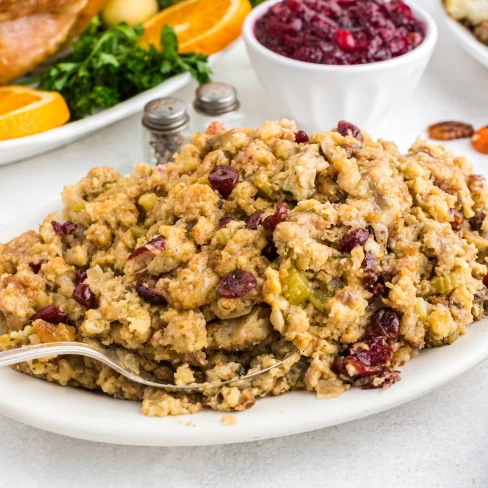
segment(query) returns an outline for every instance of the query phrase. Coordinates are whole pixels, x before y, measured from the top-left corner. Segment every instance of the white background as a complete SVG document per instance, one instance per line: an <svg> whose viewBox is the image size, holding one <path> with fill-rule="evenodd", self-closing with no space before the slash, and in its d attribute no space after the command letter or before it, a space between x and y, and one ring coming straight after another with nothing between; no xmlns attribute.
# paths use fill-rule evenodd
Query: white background
<svg viewBox="0 0 488 488"><path fill-rule="evenodd" d="M364 419L316 432L251 444L194 448L148 448L105 445L71 439L37 430L0 416L0 487L150 487L286 487L429 488L488 487L488 361L471 372L431 394L401 407ZM123 172L129 172L132 164L142 159L140 117L136 116L106 129L91 137L42 156L0 168L0 223L4 226L19 219L25 213L56 200L64 184L77 182L93 166L110 165ZM373 135L396 140L404 150L431 123L446 119L465 120L478 127L488 124L488 71L466 56L454 43L439 21L440 33L439 45L427 72L416 92L382 126L371 128ZM265 95L257 83L240 44L221 58L214 79L228 81L237 87L250 126L286 115L268 105ZM479 170L488 170L488 157L475 154L465 140L452 145L458 153L467 154ZM416 0L438 18L437 0ZM179 92L179 96L191 101L193 85Z"/></svg>

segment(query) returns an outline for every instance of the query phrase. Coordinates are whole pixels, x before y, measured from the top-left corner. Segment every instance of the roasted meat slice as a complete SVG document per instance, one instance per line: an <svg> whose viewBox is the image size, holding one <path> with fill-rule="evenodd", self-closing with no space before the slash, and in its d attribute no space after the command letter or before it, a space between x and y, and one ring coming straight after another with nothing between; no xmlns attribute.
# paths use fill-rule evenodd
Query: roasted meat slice
<svg viewBox="0 0 488 488"><path fill-rule="evenodd" d="M105 4L107 0L0 0L0 84L4 84L30 71L56 52L71 39L80 33L87 25L89 21Z"/></svg>

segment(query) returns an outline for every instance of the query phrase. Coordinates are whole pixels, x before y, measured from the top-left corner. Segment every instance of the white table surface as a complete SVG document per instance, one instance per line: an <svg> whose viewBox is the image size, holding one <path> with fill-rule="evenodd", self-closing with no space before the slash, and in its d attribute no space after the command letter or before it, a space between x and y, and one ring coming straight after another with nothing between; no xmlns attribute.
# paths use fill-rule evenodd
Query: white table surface
<svg viewBox="0 0 488 488"><path fill-rule="evenodd" d="M411 403L371 417L320 431L250 444L193 448L149 448L106 445L72 439L40 431L0 416L0 487L154 487L292 487L354 487L429 488L488 487L488 360L478 367L444 387ZM54 202L65 183L73 183L85 175L89 168L108 164L123 172L129 172L132 164L142 159L140 117L135 116L74 144L35 158L0 168L0 222L4 227L31 210ZM417 91L380 127L371 128L373 134L397 141L404 150L432 122L449 119L464 119L476 126L487 125L488 115L488 72L465 55L455 44L444 27L440 25L440 42L430 66ZM265 95L257 83L240 44L220 59L215 78L231 82L238 88L243 107L248 114L248 125L254 126L263 121L286 115L268 106ZM488 159L471 151L466 141L458 141L452 147L472 158L479 171L488 166ZM436 0L416 0L438 17ZM179 95L190 101L195 85L180 91Z"/></svg>

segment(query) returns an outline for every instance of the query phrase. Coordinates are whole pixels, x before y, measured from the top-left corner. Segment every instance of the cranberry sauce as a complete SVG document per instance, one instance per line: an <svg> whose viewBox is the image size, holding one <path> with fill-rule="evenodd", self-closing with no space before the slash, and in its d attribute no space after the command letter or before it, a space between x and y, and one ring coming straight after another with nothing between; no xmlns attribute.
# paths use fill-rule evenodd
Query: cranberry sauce
<svg viewBox="0 0 488 488"><path fill-rule="evenodd" d="M352 65L363 64L386 60L406 54L423 42L425 29L423 23L414 17L412 10L401 0L394 0L390 2L383 0L284 0L272 6L256 23L255 32L257 40L267 48L286 57L310 63L333 65Z"/></svg>

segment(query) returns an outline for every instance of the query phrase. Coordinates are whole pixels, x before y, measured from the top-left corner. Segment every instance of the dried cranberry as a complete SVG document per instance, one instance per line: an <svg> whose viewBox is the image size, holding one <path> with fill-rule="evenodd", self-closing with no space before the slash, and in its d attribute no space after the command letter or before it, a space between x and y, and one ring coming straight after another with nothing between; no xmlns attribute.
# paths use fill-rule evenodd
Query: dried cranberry
<svg viewBox="0 0 488 488"><path fill-rule="evenodd" d="M229 166L222 165L218 165L210 171L209 176L209 181L213 189L219 192L220 196L226 200L230 195L237 184L239 177L238 171L234 168Z"/></svg>
<svg viewBox="0 0 488 488"><path fill-rule="evenodd" d="M378 298L385 298L387 297L389 293L389 289L382 283L378 282L376 282L369 291L373 294L369 301L371 302L377 299Z"/></svg>
<svg viewBox="0 0 488 488"><path fill-rule="evenodd" d="M155 305L164 305L167 303L165 298L152 289L142 282L138 281L135 286L135 288L139 296L146 302Z"/></svg>
<svg viewBox="0 0 488 488"><path fill-rule="evenodd" d="M74 223L70 221L67 221L63 224L53 220L51 224L56 234L62 236L66 236L71 234L76 230L78 226Z"/></svg>
<svg viewBox="0 0 488 488"><path fill-rule="evenodd" d="M288 216L288 204L285 202L278 204L275 210L274 214L266 218L263 223L263 227L267 230L271 230L275 228L278 224L284 221Z"/></svg>
<svg viewBox="0 0 488 488"><path fill-rule="evenodd" d="M386 338L382 336L378 337L373 336L365 339L358 344L351 346L348 350L348 356L335 358L333 365L334 369L341 375L354 379L363 377L376 376L381 374L385 366L389 366L394 352L393 347L387 343Z"/></svg>
<svg viewBox="0 0 488 488"><path fill-rule="evenodd" d="M305 131L301 130L300 130L295 133L295 141L298 143L308 143L309 141L309 137L308 135Z"/></svg>
<svg viewBox="0 0 488 488"><path fill-rule="evenodd" d="M29 320L34 321L40 319L45 321L54 325L58 325L60 323L66 323L68 319L68 315L64 312L54 305L49 305L37 311Z"/></svg>
<svg viewBox="0 0 488 488"><path fill-rule="evenodd" d="M485 275L482 280L482 281L486 288L487 287L488 289L488 275Z"/></svg>
<svg viewBox="0 0 488 488"><path fill-rule="evenodd" d="M370 235L367 229L362 228L358 228L350 231L343 239L340 245L340 250L344 252L351 252L353 248L359 246L363 246L367 241Z"/></svg>
<svg viewBox="0 0 488 488"><path fill-rule="evenodd" d="M343 136L351 135L353 137L359 141L363 141L363 137L362 133L358 127L353 124L350 123L345 121L340 121L338 124L338 132Z"/></svg>
<svg viewBox="0 0 488 488"><path fill-rule="evenodd" d="M42 264L47 262L47 259L42 258L36 263L29 263L29 266L33 272L33 273L37 274L40 271Z"/></svg>
<svg viewBox="0 0 488 488"><path fill-rule="evenodd" d="M378 274L376 270L378 263L376 257L372 253L366 252L362 264L364 270L363 275L363 283L365 290L372 291L375 284L378 278Z"/></svg>
<svg viewBox="0 0 488 488"><path fill-rule="evenodd" d="M224 217L219 220L218 228L221 229L226 227L228 223L230 223L233 219L230 217Z"/></svg>
<svg viewBox="0 0 488 488"><path fill-rule="evenodd" d="M164 236L159 235L152 239L146 244L136 249L129 255L128 259L130 260L135 258L143 254L157 250L164 251L166 247L165 240Z"/></svg>
<svg viewBox="0 0 488 488"><path fill-rule="evenodd" d="M266 246L262 249L261 255L268 259L270 261L272 261L276 259L279 255L277 249L277 248L274 243L275 242L269 241Z"/></svg>
<svg viewBox="0 0 488 488"><path fill-rule="evenodd" d="M464 217L463 216L460 212L453 208L449 208L449 213L451 220L451 225L452 229L456 231L460 229L464 221Z"/></svg>
<svg viewBox="0 0 488 488"><path fill-rule="evenodd" d="M256 230L258 227L262 222L262 213L264 212L256 212L253 214L247 219L246 228L250 230Z"/></svg>
<svg viewBox="0 0 488 488"><path fill-rule="evenodd" d="M397 340L399 334L400 320L398 315L391 307L384 307L374 312L371 318L371 326L373 333L379 336L383 336L389 339Z"/></svg>
<svg viewBox="0 0 488 488"><path fill-rule="evenodd" d="M86 280L87 276L86 268L78 268L75 273L75 283L78 284L82 283Z"/></svg>
<svg viewBox="0 0 488 488"><path fill-rule="evenodd" d="M486 216L484 212L476 212L474 216L470 220L470 225L473 230L475 230L480 231L483 223Z"/></svg>
<svg viewBox="0 0 488 488"><path fill-rule="evenodd" d="M237 298L245 296L257 286L257 282L256 279L252 273L238 269L229 273L222 278L217 288L218 293L225 298Z"/></svg>
<svg viewBox="0 0 488 488"><path fill-rule="evenodd" d="M92 292L88 284L79 283L75 288L73 294L73 298L79 303L87 308L91 309L96 308L98 303L96 295Z"/></svg>

